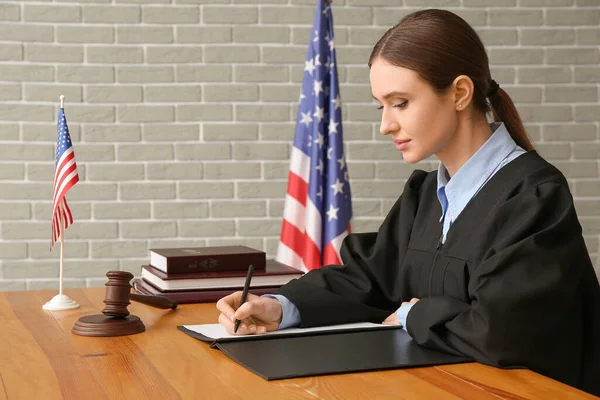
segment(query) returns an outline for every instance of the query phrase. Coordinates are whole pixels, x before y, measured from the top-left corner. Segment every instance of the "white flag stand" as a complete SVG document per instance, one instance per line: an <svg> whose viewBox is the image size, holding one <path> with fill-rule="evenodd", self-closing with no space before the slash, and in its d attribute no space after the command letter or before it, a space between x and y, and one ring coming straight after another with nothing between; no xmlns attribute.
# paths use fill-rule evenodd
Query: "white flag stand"
<svg viewBox="0 0 600 400"><path fill-rule="evenodd" d="M79 304L63 293L63 271L64 249L64 236L65 228L62 216L62 212L59 212L60 232L60 261L59 284L59 294L54 297L43 305L43 309L48 310L67 310L79 308ZM60 96L61 104L61 108L64 108L64 96ZM62 201L59 207L59 209L62 205Z"/></svg>
<svg viewBox="0 0 600 400"><path fill-rule="evenodd" d="M48 310L67 310L79 308L80 306L79 304L63 293L63 271L64 249L64 225L62 217L62 213L59 213L61 233L60 234L60 261L59 284L59 294L55 296L49 301L43 305L43 309Z"/></svg>

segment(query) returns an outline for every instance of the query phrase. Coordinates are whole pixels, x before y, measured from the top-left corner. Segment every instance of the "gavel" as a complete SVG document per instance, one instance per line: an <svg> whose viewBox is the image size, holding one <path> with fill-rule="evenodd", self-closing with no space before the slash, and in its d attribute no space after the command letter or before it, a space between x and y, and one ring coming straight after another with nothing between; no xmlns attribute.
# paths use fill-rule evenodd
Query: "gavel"
<svg viewBox="0 0 600 400"><path fill-rule="evenodd" d="M108 281L105 285L106 289L104 302L106 306L102 311L102 314L90 315L79 318L72 328L72 332L78 335L87 336L117 336L134 334L145 331L145 327L139 317L130 314L127 308L131 300L157 308L166 309L177 309L177 303L165 297L146 295L142 295L131 293L131 286L130 282L134 275L126 271L110 271L107 273Z"/></svg>
<svg viewBox="0 0 600 400"><path fill-rule="evenodd" d="M104 302L106 306L101 312L105 315L115 317L126 317L130 314L127 308L131 300L157 308L166 309L177 309L177 303L165 297L148 295L143 295L131 293L131 286L130 282L134 276L130 272L124 271L110 271L107 273L108 281L105 285L106 289Z"/></svg>

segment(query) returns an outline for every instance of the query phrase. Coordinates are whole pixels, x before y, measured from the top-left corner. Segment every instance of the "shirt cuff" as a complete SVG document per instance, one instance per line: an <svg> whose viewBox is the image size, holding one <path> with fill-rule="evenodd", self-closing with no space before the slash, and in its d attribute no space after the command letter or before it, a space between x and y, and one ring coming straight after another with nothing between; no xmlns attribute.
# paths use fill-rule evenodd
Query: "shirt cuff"
<svg viewBox="0 0 600 400"><path fill-rule="evenodd" d="M263 297L267 297L276 299L281 303L282 307L282 319L279 325L278 330L280 330L300 325L301 320L299 312L296 306L288 299L282 295L263 295Z"/></svg>
<svg viewBox="0 0 600 400"><path fill-rule="evenodd" d="M402 325L403 329L407 330L406 326L407 318L409 312L414 304L415 303L408 303L406 304L401 306L397 311L397 317L400 324Z"/></svg>

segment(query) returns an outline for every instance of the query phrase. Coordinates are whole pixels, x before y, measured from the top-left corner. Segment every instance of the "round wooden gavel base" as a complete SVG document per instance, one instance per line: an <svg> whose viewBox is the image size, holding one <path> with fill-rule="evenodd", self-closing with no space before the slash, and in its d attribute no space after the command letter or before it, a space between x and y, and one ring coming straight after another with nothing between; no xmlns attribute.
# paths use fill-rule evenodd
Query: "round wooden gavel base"
<svg viewBox="0 0 600 400"><path fill-rule="evenodd" d="M127 307L132 300L146 304L154 307L175 309L178 304L167 298L159 296L147 296L130 293L131 286L130 281L133 277L132 273L125 271L110 271L107 273L108 281L105 285L106 289L104 302L106 306L100 314L85 316L78 319L72 328L72 333L84 336L119 336L135 334L145 331L145 327L140 318L134 315L130 315Z"/></svg>
<svg viewBox="0 0 600 400"><path fill-rule="evenodd" d="M80 317L72 328L72 332L77 335L86 336L104 337L129 335L139 333L145 331L145 327L141 320L136 315L129 315L126 317L114 317L101 314Z"/></svg>

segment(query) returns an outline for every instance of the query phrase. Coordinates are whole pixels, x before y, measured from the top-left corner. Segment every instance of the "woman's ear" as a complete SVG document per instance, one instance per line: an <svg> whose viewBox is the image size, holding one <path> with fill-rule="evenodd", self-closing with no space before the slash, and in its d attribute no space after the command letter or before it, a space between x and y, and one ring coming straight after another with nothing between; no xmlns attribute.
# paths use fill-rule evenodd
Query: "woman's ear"
<svg viewBox="0 0 600 400"><path fill-rule="evenodd" d="M470 77L463 75L458 75L453 82L452 86L452 90L454 98L454 105L456 110L459 111L467 109L471 103L474 91L474 84Z"/></svg>

